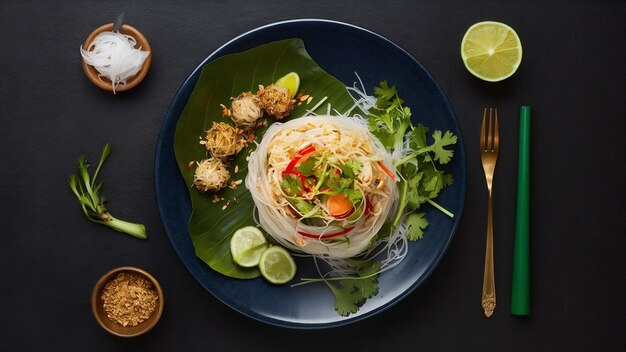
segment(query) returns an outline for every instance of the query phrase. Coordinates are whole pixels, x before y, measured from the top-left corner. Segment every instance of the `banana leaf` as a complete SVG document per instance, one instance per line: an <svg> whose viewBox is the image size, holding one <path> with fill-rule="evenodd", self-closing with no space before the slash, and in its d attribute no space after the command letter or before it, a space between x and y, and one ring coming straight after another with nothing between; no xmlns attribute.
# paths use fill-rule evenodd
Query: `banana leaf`
<svg viewBox="0 0 626 352"><path fill-rule="evenodd" d="M177 124L174 145L177 163L188 187L192 205L192 212L189 224L189 231L197 256L217 272L230 277L244 279L257 277L260 273L257 268L243 268L233 262L229 246L231 235L239 228L255 224L253 217L254 207L250 192L246 189L243 183L234 190L226 188L216 193L221 200L214 203L214 193L203 194L193 187L194 168L188 165L193 161L199 161L207 157L207 150L199 142L205 131L209 129L213 122L232 122L222 115L221 103L230 107L230 98L247 91L257 92L259 85L269 85L291 71L296 72L300 77L300 90L314 98L310 103L297 106L287 120L302 116L325 96L329 98L314 112L323 114L330 103L334 111L345 112L354 104L344 84L320 68L307 53L302 39L287 39L256 47L245 52L223 56L205 65L185 108ZM245 180L247 173L247 155L257 147L252 143L229 162L232 180ZM260 141L266 129L259 129L255 134L256 140ZM269 117L268 123L275 122ZM233 172L238 165L238 173Z"/></svg>

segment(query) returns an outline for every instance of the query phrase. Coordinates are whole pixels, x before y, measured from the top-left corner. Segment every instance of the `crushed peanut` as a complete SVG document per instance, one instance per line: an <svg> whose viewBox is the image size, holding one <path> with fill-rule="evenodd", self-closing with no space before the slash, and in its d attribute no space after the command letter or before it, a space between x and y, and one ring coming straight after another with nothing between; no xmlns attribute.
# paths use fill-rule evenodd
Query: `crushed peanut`
<svg viewBox="0 0 626 352"><path fill-rule="evenodd" d="M159 298L150 281L143 276L135 273L129 273L123 272L118 274L116 278L108 282L102 292L101 296L105 313L109 319L123 326L135 326L149 318L155 309Z"/></svg>

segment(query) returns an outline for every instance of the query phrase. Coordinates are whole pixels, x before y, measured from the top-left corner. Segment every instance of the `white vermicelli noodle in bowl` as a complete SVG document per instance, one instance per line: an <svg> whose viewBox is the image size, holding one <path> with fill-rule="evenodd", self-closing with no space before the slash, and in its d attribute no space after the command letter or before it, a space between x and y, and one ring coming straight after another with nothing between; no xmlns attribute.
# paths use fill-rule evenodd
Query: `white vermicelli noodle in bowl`
<svg viewBox="0 0 626 352"><path fill-rule="evenodd" d="M299 118L283 123L273 123L268 129L256 150L250 155L245 185L251 193L256 207L258 223L270 236L283 246L294 251L331 258L349 258L360 254L371 248L372 242L392 211L397 205L398 192L395 182L386 172L395 173L391 157L382 144L370 133L366 124L363 120L342 116L320 115ZM355 189L362 192L367 204L354 211L361 212L353 223L322 216L314 226L303 221L313 214L328 214L327 205L323 201L309 199L313 206L311 211L300 218L295 216L285 193L281 186L284 177L283 172L298 153L304 149L312 146L332 164L344 165L349 161L356 161L362 166L355 178ZM347 229L344 240L332 240L330 235ZM305 193L302 197L313 196ZM388 169L383 171L381 164Z"/></svg>

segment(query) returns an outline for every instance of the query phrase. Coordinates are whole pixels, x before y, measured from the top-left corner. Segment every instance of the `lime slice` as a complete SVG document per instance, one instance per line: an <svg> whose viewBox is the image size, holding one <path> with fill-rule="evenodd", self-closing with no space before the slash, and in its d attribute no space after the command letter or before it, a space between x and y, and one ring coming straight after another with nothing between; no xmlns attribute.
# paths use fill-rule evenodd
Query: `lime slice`
<svg viewBox="0 0 626 352"><path fill-rule="evenodd" d="M296 265L292 257L287 250L278 246L271 246L264 251L260 259L259 266L261 273L265 279L274 284L283 284L288 282L294 278L296 271Z"/></svg>
<svg viewBox="0 0 626 352"><path fill-rule="evenodd" d="M486 21L474 24L468 29L463 38L461 45L461 53L462 59L467 69L475 76L486 81L494 82L503 80L513 75L520 65L522 58L522 48L520 39L514 30L509 26L500 22Z"/></svg>
<svg viewBox="0 0 626 352"><path fill-rule="evenodd" d="M253 267L258 265L262 254L268 245L264 235L259 229L253 226L249 226L237 230L233 235L230 242L230 248L233 259L237 264L243 267Z"/></svg>
<svg viewBox="0 0 626 352"><path fill-rule="evenodd" d="M300 79L298 74L294 72L290 72L276 81L276 85L286 88L289 92L289 97L293 99L296 95L299 88L300 83Z"/></svg>

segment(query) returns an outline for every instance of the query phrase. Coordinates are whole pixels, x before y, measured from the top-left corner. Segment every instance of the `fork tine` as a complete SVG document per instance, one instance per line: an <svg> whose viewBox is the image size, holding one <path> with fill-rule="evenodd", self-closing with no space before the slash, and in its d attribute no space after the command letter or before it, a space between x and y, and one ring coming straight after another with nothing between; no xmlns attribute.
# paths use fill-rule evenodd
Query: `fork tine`
<svg viewBox="0 0 626 352"><path fill-rule="evenodd" d="M481 151L485 151L486 149L486 127L485 125L487 112L487 108L485 108L484 111L481 129L480 140L480 147Z"/></svg>
<svg viewBox="0 0 626 352"><path fill-rule="evenodd" d="M493 135L492 131L493 125L493 108L489 108L489 123L488 128L487 143L486 150L490 152L493 148Z"/></svg>
<svg viewBox="0 0 626 352"><path fill-rule="evenodd" d="M497 108L495 108L495 119L494 138L492 149L497 152L498 151L499 143L499 136L498 117Z"/></svg>

